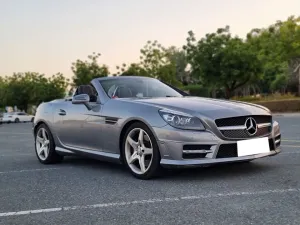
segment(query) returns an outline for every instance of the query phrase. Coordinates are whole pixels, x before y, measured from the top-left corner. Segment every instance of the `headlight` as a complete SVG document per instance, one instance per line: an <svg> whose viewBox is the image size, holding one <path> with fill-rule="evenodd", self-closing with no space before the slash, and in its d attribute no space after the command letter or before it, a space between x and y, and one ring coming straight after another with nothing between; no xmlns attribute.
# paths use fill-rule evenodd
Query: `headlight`
<svg viewBox="0 0 300 225"><path fill-rule="evenodd" d="M205 130L205 129L201 121L197 118L193 116L179 112L170 111L166 110L159 110L159 113L164 120L170 125L176 128L182 129L197 130Z"/></svg>

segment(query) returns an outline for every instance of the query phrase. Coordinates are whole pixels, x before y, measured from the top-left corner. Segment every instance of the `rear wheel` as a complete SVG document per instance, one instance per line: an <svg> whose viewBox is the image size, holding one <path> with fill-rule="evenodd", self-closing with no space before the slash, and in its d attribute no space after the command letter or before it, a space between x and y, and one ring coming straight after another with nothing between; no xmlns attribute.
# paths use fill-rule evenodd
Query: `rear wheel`
<svg viewBox="0 0 300 225"><path fill-rule="evenodd" d="M159 149L155 138L151 131L145 124L141 123L133 123L128 129L125 134L125 137L123 141L123 150L122 148L123 153L124 161L127 167L131 172L134 176L140 179L149 179L155 177L161 169L160 164L160 158L161 160Z"/></svg>
<svg viewBox="0 0 300 225"><path fill-rule="evenodd" d="M20 122L19 118L16 118L15 121L15 123L19 123Z"/></svg>
<svg viewBox="0 0 300 225"><path fill-rule="evenodd" d="M51 133L48 127L44 124L41 124L37 129L35 136L35 146L36 154L38 158L39 161L44 164L49 164L61 162L63 160L63 156L59 155L55 150L55 144Z"/></svg>

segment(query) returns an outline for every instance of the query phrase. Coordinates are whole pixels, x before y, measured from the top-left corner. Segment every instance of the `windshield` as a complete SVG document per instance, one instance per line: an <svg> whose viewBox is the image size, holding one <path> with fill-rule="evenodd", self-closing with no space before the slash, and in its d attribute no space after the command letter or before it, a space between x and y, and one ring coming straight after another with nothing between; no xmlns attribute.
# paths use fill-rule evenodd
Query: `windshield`
<svg viewBox="0 0 300 225"><path fill-rule="evenodd" d="M182 95L167 85L166 85L158 80L157 79L136 77L128 78L119 78L104 80L100 80L100 83L108 96L111 98L147 98L168 97L181 97Z"/></svg>

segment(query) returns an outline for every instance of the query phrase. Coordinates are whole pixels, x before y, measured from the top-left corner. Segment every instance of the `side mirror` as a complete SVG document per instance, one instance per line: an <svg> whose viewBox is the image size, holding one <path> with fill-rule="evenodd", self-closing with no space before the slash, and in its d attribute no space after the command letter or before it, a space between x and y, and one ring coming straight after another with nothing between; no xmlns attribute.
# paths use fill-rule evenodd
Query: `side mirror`
<svg viewBox="0 0 300 225"><path fill-rule="evenodd" d="M85 104L90 102L90 98L89 95L85 94L81 94L79 95L73 96L72 100L72 104Z"/></svg>
<svg viewBox="0 0 300 225"><path fill-rule="evenodd" d="M89 105L90 99L89 95L85 94L81 94L73 96L72 100L72 104L83 104L88 108L86 109L91 110L91 106Z"/></svg>

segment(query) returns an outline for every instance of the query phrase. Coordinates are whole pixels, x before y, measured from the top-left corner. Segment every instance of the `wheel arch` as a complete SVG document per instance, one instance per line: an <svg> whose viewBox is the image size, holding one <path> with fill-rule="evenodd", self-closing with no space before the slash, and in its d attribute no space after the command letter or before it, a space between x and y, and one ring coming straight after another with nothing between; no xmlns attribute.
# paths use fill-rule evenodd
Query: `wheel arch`
<svg viewBox="0 0 300 225"><path fill-rule="evenodd" d="M43 124L47 126L47 127L50 131L52 133L51 129L47 122L43 120L41 120L37 122L33 129L34 136L35 134L36 136L37 129L39 126Z"/></svg>
<svg viewBox="0 0 300 225"><path fill-rule="evenodd" d="M125 136L125 134L127 130L132 124L137 123L142 123L148 127L152 133L157 143L158 147L159 148L159 140L158 139L155 132L154 131L151 125L144 120L140 118L133 118L125 122L121 130L119 137L119 143L120 159L122 163L124 158L123 156L122 145L122 144L124 140ZM158 148L159 153L161 154L159 149Z"/></svg>

